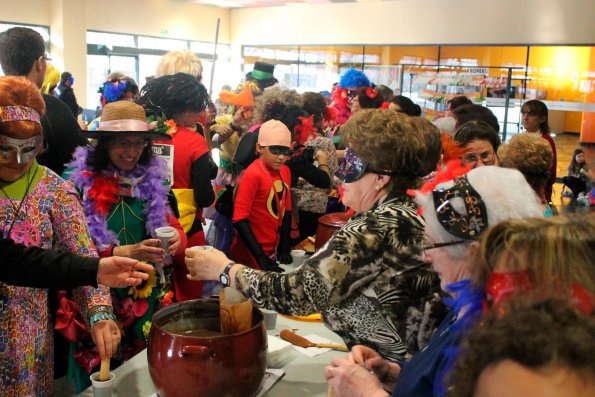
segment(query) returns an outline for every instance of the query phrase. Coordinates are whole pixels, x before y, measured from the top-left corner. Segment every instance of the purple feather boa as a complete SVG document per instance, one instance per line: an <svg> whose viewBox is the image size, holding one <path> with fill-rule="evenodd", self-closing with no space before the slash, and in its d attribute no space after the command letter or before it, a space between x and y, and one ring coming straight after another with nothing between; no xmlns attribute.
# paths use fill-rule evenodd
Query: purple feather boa
<svg viewBox="0 0 595 397"><path fill-rule="evenodd" d="M106 170L100 171L106 175L117 175L129 178L136 178L145 176L135 187L133 192L134 196L145 203L144 213L146 221L145 226L146 230L150 236L155 237L155 229L169 224L168 220L171 214L167 198L169 191L169 187L165 182L168 176L167 168L163 160L157 156L153 156L147 165L138 165L130 172L121 171L110 164ZM98 250L103 250L112 245L119 245L119 240L114 232L108 229L106 218L100 215L95 209L95 201L88 198L88 192L95 180L94 173L86 174L87 168L86 161L88 154L95 150L92 146L77 148L74 154L74 160L66 166L73 169L69 171L69 179L82 193L82 201L83 209L89 228L90 234Z"/></svg>

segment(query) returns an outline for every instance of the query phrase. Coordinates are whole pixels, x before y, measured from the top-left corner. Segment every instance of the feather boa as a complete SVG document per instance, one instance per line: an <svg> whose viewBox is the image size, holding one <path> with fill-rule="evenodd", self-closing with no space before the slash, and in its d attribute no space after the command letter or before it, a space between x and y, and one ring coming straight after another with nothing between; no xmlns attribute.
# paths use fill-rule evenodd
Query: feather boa
<svg viewBox="0 0 595 397"><path fill-rule="evenodd" d="M448 332L453 332L458 333L463 336L471 329L480 318L483 311L483 306L485 295L483 288L475 287L469 279L465 279L448 285L447 289L453 298L445 298L444 303L452 308L453 313L457 316L457 320L450 326ZM459 343L445 349L444 355L446 360L444 366L438 371L434 380L434 395L439 396L445 396L447 391L448 377L460 353ZM463 309L465 310L462 316L460 314Z"/></svg>
<svg viewBox="0 0 595 397"><path fill-rule="evenodd" d="M82 193L83 210L88 224L91 237L100 251L111 245L120 245L116 234L108 229L106 215L119 198L117 194L118 188L118 176L132 178L145 177L134 187L133 196L145 203L144 213L146 221L145 226L147 232L150 236L155 237L155 229L168 224L171 213L168 203L169 188L164 182L167 177L167 169L163 161L158 156L153 156L147 165L138 164L132 172L125 172L117 169L110 164L107 169L100 172L87 171L86 158L95 149L89 146L77 148L74 154L74 160L66 166L72 169L69 178Z"/></svg>

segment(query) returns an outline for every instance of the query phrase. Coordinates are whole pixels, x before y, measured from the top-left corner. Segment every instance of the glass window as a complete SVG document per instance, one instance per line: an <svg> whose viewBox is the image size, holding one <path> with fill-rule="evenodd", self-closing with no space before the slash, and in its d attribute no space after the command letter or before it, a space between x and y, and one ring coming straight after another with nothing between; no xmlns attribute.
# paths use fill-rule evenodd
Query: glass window
<svg viewBox="0 0 595 397"><path fill-rule="evenodd" d="M121 47L136 48L135 39L133 35L108 33L91 31L87 31L87 44L105 45L110 48L112 48L116 46Z"/></svg>
<svg viewBox="0 0 595 397"><path fill-rule="evenodd" d="M170 51L175 50L188 50L188 42L184 40L169 39L163 38L150 37L142 36L138 36L138 48L145 49L153 49Z"/></svg>

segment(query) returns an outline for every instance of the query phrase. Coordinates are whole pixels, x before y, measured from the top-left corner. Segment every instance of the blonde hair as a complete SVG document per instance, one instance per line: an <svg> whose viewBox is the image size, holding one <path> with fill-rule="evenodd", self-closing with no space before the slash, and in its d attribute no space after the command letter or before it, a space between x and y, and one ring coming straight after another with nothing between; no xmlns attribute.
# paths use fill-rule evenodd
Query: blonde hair
<svg viewBox="0 0 595 397"><path fill-rule="evenodd" d="M57 86L60 81L61 76L59 71L56 67L51 64L47 64L45 76L41 90L42 93L47 95L50 94L53 89Z"/></svg>
<svg viewBox="0 0 595 397"><path fill-rule="evenodd" d="M568 292L570 284L579 284L591 293L595 295L595 267L592 262L595 257L595 214L581 216L542 218L519 220L509 220L492 227L481 239L472 268L472 278L475 284L484 285L490 273L494 271L499 261L505 260L505 271L527 270L535 290L549 290L561 293Z"/></svg>
<svg viewBox="0 0 595 397"><path fill-rule="evenodd" d="M173 75L177 73L186 73L196 78L200 82L202 78L203 67L199 58L192 52L188 50L184 50L180 51L176 50L177 51L171 51L164 55L160 60L157 67L155 77L161 77L167 75Z"/></svg>

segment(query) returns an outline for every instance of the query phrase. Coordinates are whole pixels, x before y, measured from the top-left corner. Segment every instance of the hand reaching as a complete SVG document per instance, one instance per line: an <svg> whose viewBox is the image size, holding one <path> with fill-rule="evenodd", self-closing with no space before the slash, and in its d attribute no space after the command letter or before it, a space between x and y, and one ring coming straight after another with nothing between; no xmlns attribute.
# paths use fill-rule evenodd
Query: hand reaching
<svg viewBox="0 0 595 397"><path fill-rule="evenodd" d="M97 278L98 282L109 287L120 288L139 285L144 280L148 279L148 274L154 271L153 266L138 261L134 259L114 256L100 259Z"/></svg>
<svg viewBox="0 0 595 397"><path fill-rule="evenodd" d="M282 273L283 269L280 267L267 256L266 255L262 255L257 257L256 260L261 269L267 271Z"/></svg>

